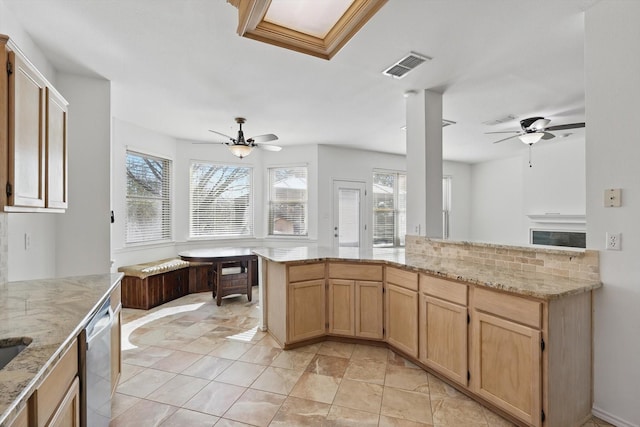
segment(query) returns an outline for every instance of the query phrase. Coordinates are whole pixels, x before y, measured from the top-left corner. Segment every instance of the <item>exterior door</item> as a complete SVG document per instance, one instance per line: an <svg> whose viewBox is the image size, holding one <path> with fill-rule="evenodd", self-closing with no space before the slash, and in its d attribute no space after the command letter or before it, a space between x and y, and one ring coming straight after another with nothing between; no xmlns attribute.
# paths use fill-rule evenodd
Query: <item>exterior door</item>
<svg viewBox="0 0 640 427"><path fill-rule="evenodd" d="M366 247L365 238L366 223L364 214L365 208L365 183L357 181L348 181L334 180L333 203L334 208L333 221L334 227L333 231L334 235L333 243L334 249L349 248L355 248L362 250Z"/></svg>

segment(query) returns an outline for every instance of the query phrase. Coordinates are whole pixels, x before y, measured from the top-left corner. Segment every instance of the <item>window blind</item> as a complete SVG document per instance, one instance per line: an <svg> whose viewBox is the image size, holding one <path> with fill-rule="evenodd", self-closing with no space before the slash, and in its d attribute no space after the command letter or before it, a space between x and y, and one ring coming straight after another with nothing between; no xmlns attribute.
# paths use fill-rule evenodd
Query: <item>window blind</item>
<svg viewBox="0 0 640 427"><path fill-rule="evenodd" d="M374 172L373 177L373 243L374 247L385 247L404 246L406 230L406 175L401 173L391 172Z"/></svg>
<svg viewBox="0 0 640 427"><path fill-rule="evenodd" d="M127 208L125 230L125 242L128 244L170 240L171 236L171 160L161 158L135 152L127 151L126 156L126 202Z"/></svg>
<svg viewBox="0 0 640 427"><path fill-rule="evenodd" d="M190 170L190 237L230 237L253 236L252 174L252 168L246 167L223 165L200 162L192 162Z"/></svg>
<svg viewBox="0 0 640 427"><path fill-rule="evenodd" d="M308 231L307 219L308 201L307 167L292 167L288 168L269 168L269 235L307 236Z"/></svg>

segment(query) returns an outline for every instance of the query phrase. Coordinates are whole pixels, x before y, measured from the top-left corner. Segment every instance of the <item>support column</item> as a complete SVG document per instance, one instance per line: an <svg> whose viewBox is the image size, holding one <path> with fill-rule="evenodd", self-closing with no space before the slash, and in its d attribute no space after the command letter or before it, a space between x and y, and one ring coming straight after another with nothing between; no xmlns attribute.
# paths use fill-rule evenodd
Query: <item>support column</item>
<svg viewBox="0 0 640 427"><path fill-rule="evenodd" d="M406 101L406 140L407 162L407 234L436 238L442 238L442 112L442 94L427 90L421 90L413 94L408 94Z"/></svg>

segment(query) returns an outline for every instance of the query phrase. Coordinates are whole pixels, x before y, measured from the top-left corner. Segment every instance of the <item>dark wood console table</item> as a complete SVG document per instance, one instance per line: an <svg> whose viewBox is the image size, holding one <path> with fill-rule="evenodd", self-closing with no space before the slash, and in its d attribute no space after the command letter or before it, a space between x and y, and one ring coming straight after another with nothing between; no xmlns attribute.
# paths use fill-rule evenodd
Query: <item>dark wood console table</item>
<svg viewBox="0 0 640 427"><path fill-rule="evenodd" d="M220 307L222 298L228 295L235 294L246 294L249 301L252 299L252 285L257 284L257 257L250 248L213 248L209 249L198 249L181 252L179 254L180 258L187 261L204 262L211 263L210 276L212 284L213 296L216 300L216 304ZM223 269L230 268L239 268L238 272L227 274L223 274Z"/></svg>

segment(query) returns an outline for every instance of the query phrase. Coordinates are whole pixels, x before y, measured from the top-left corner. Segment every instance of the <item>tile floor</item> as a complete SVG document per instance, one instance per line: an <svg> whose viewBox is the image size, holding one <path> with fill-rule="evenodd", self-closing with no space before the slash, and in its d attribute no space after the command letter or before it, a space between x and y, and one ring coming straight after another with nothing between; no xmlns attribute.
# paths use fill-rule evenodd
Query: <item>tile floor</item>
<svg viewBox="0 0 640 427"><path fill-rule="evenodd" d="M284 352L267 334L257 330L260 314L257 289L254 288L253 303L248 303L245 297L228 297L219 308L208 293L192 294L148 311L123 309L123 373L112 404L112 427L185 426L406 426L512 426L509 422L387 349L367 345L326 342ZM610 426L604 422L594 418L583 427Z"/></svg>

